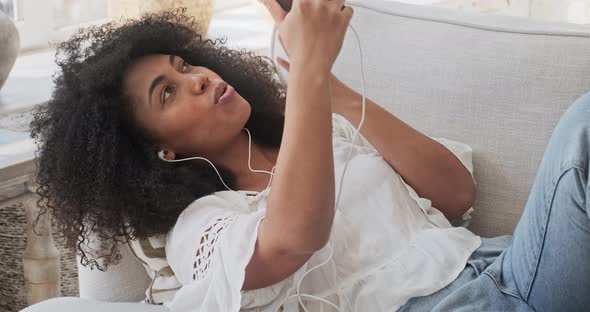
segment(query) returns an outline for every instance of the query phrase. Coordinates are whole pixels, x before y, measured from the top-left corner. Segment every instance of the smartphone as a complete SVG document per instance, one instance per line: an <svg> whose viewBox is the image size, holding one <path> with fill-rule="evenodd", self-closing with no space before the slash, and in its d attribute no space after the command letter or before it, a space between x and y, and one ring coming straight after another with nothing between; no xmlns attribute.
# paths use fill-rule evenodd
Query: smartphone
<svg viewBox="0 0 590 312"><path fill-rule="evenodd" d="M287 13L290 12L292 5L292 0L276 0L277 2Z"/></svg>
<svg viewBox="0 0 590 312"><path fill-rule="evenodd" d="M290 12L292 5L293 0L276 0L277 2L286 13ZM343 5L341 9L344 9L345 7L345 5Z"/></svg>

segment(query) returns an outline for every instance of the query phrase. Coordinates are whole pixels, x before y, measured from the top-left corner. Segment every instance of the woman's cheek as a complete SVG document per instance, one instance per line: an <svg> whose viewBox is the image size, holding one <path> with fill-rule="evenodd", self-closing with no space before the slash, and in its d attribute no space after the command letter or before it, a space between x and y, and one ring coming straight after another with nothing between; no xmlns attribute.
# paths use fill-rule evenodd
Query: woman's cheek
<svg viewBox="0 0 590 312"><path fill-rule="evenodd" d="M178 123L182 123L182 120L188 119L192 117L194 115L195 105L191 105L189 101L177 99L178 100L173 102L175 103L171 103L172 107L170 107L170 112L172 116L173 120L174 120Z"/></svg>

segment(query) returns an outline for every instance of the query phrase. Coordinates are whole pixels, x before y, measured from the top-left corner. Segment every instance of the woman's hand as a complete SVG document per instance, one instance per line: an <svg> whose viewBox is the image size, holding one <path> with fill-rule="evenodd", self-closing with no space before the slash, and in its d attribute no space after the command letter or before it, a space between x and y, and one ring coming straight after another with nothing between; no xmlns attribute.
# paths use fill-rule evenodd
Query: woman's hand
<svg viewBox="0 0 590 312"><path fill-rule="evenodd" d="M266 7L271 16L275 23L276 27L280 27L282 23L285 19L288 13L280 6L276 0L257 0L260 2ZM290 69L290 63L280 57L277 57L276 62L287 71L291 70ZM280 33L279 32L278 38L280 43L288 56L289 55L282 40ZM337 80L332 74L331 80Z"/></svg>
<svg viewBox="0 0 590 312"><path fill-rule="evenodd" d="M342 105L339 103L346 103L351 102L354 97L354 91L342 82L334 75L330 72L331 94L333 100L333 108L336 113L338 111L335 106ZM287 13L279 5L276 0L258 0L264 5L265 5L272 17L276 26L279 27L282 23L287 15ZM277 56L276 59L278 65L284 68L288 73L290 70L290 63L282 58ZM279 40L286 52L286 50L279 34Z"/></svg>
<svg viewBox="0 0 590 312"><path fill-rule="evenodd" d="M344 37L353 14L352 8L348 7L341 9L345 0L294 0L291 11L283 18L278 9L283 10L272 0L263 0L274 2L267 5L276 22L280 23L278 27L280 41L292 65L313 66L322 71L329 73L342 47Z"/></svg>
<svg viewBox="0 0 590 312"><path fill-rule="evenodd" d="M342 108L351 109L350 106L352 106L352 109L358 109L362 100L362 95L359 99L359 95L344 83L337 78L332 72L329 76L330 81L331 89L330 87L332 102L332 108L333 112L337 113L342 114ZM282 67L288 72L290 71L290 63L282 58L277 56L277 63Z"/></svg>

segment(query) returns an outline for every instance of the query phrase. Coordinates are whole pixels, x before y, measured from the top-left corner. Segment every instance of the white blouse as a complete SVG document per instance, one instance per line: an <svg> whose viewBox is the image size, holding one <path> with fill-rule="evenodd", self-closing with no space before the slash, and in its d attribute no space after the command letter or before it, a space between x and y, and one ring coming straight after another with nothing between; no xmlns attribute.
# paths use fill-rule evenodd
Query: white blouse
<svg viewBox="0 0 590 312"><path fill-rule="evenodd" d="M165 239L166 259L181 287L170 300L163 302L173 311L279 311L298 311L298 297L285 298L296 293L297 282L307 270L325 261L329 255L330 244L334 250L330 261L307 275L301 285L301 293L325 299L340 307L340 311L394 311L413 297L429 295L451 283L464 268L471 253L480 246L480 238L463 227L453 227L440 211L431 206L431 201L420 197L391 167L371 144L360 133L344 179L341 198L334 217L332 233L328 245L317 252L295 273L278 283L261 289L242 291L246 267L254 251L260 222L265 216L267 198L270 188L254 196L248 196L246 192L221 191L195 200L180 215L177 222ZM355 130L352 124L339 114L333 114L333 138L336 192L339 188L340 178ZM465 144L441 138L433 138L448 148L472 174L471 148ZM306 297L301 298L309 311L336 311L328 304Z"/></svg>

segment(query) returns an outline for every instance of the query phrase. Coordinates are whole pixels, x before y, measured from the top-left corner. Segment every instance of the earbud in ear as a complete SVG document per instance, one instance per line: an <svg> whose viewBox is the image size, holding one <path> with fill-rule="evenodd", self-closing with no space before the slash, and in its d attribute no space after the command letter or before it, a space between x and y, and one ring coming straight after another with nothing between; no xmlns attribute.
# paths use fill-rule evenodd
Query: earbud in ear
<svg viewBox="0 0 590 312"><path fill-rule="evenodd" d="M167 161L169 160L165 158L165 156L167 153L167 151L161 150L158 153L158 155L161 160Z"/></svg>

